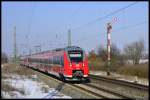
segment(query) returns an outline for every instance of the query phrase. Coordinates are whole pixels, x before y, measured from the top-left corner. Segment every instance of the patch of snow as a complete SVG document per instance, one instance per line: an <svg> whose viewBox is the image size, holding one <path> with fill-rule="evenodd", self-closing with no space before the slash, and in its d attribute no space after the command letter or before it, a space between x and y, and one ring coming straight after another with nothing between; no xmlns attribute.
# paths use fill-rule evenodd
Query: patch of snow
<svg viewBox="0 0 150 100"><path fill-rule="evenodd" d="M37 79L37 75L32 75L32 78Z"/></svg>
<svg viewBox="0 0 150 100"><path fill-rule="evenodd" d="M107 75L107 73L103 71L90 71L90 74L97 75Z"/></svg>
<svg viewBox="0 0 150 100"><path fill-rule="evenodd" d="M140 59L139 62L140 64L149 62L149 59ZM127 60L126 63L129 64L133 64L133 60Z"/></svg>
<svg viewBox="0 0 150 100"><path fill-rule="evenodd" d="M18 75L11 75L11 79L10 77L4 80L2 81L4 81L9 85L19 90L24 91L24 94L23 94L18 91L12 91L8 92L2 91L2 96L5 98L72 98L69 96L65 96L67 95L62 94L58 91L53 88L49 88L49 86L42 82L33 81L32 79L24 78L26 77L21 77ZM42 90L47 89L47 91L44 91ZM34 75L34 79L36 77L38 77Z"/></svg>
<svg viewBox="0 0 150 100"><path fill-rule="evenodd" d="M140 63L145 63L149 62L149 59L140 59L139 63L142 64Z"/></svg>

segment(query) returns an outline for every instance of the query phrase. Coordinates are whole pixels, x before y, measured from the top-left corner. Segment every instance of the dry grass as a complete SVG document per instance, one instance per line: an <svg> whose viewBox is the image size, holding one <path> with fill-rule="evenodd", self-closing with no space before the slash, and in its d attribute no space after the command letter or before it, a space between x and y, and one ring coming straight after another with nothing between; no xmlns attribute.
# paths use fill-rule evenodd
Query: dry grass
<svg viewBox="0 0 150 100"><path fill-rule="evenodd" d="M13 91L17 91L21 93L21 94L25 94L25 92L23 88L19 89L11 86L11 85L4 81L6 79L11 79L13 78L9 75L11 74L24 76L29 77L35 73L33 71L29 69L19 65L20 64L4 64L2 68L1 69L2 75L1 73L2 77L1 76L2 80L2 84L1 85L2 89L0 90L11 93Z"/></svg>
<svg viewBox="0 0 150 100"><path fill-rule="evenodd" d="M106 63L102 61L101 58L96 58L94 59L89 59L88 64L90 70L106 70L105 64Z"/></svg>
<svg viewBox="0 0 150 100"><path fill-rule="evenodd" d="M110 71L113 72L114 72L125 75L137 76L139 77L148 78L148 72L149 74L148 67L148 63L136 65L126 65L122 66L117 63L116 62L112 60L111 62ZM107 71L107 67L104 61L101 60L101 58L97 58L99 57L92 59L90 57L89 62L89 69L92 70L96 70L96 71L98 70L103 71Z"/></svg>
<svg viewBox="0 0 150 100"><path fill-rule="evenodd" d="M42 85L41 91L44 93L48 93L49 91L49 87L43 86Z"/></svg>
<svg viewBox="0 0 150 100"><path fill-rule="evenodd" d="M120 74L129 75L141 77L148 78L148 74L149 72L148 68L149 68L147 63L145 64L134 65L130 65L122 66L122 67L118 69L118 73Z"/></svg>
<svg viewBox="0 0 150 100"><path fill-rule="evenodd" d="M26 76L30 75L33 75L35 73L29 69L25 68L26 67L21 66L18 64L14 65L16 64L7 64L2 68L1 72L2 70L2 74L11 74L9 73L13 74L24 75L28 75Z"/></svg>
<svg viewBox="0 0 150 100"><path fill-rule="evenodd" d="M24 89L19 89L15 88L8 84L4 82L3 82L1 86L3 88L1 90L6 92L17 91L21 93L21 94L25 94L25 93Z"/></svg>

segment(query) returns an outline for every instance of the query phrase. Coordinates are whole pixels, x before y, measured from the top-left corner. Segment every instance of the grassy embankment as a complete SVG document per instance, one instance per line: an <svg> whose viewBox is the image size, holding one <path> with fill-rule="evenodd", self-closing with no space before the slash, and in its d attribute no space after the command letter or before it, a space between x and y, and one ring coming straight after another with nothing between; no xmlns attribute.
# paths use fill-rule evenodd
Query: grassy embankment
<svg viewBox="0 0 150 100"><path fill-rule="evenodd" d="M2 71L2 75L5 74L12 74L25 75L29 76L33 74L35 74L31 71L26 69L25 67L21 66L18 64L8 63L10 64L6 63L8 64L4 64L4 67L0 70Z"/></svg>
<svg viewBox="0 0 150 100"><path fill-rule="evenodd" d="M2 87L1 91L9 92L13 91L17 91L21 93L21 94L25 94L25 91L23 89L19 89L11 86L9 83L4 81L4 80L9 79L13 80L11 79L13 78L9 75L24 75L28 77L32 77L30 76L34 74L35 73L30 70L27 70L27 69L21 66L18 65L20 64L11 64L13 63L9 64L8 63L6 64L7 63L3 64L3 68L1 64L1 74L2 72L1 76L2 74L1 81L2 79L1 87ZM3 99L3 96L2 97Z"/></svg>
<svg viewBox="0 0 150 100"><path fill-rule="evenodd" d="M122 66L117 64L112 61L111 68L109 69L113 72L114 72L125 75L137 76L139 77L148 78L148 72L149 74L148 67L148 63L136 65L124 65ZM90 70L94 70L99 71L97 70L103 71L107 71L107 67L104 61L102 61L102 59L97 57L93 59L91 58L89 58L89 62L88 60Z"/></svg>

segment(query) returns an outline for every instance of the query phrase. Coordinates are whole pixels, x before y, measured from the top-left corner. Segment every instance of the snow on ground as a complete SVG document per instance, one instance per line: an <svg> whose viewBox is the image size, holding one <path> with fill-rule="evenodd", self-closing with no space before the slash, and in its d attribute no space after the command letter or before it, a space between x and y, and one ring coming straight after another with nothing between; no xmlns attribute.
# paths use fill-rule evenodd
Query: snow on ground
<svg viewBox="0 0 150 100"><path fill-rule="evenodd" d="M40 82L36 80L37 76L35 75L31 76L34 77L30 79L24 76L21 76L13 74L11 75L6 75L4 76L9 78L3 80L3 83L4 81L6 85L7 84L14 88L17 88L15 89L16 91L10 91L8 92L2 91L2 94L3 98L72 98L69 96L67 96L61 93L53 88L49 88L49 86L42 82ZM18 89L20 91L17 91ZM21 91L23 92L20 92Z"/></svg>
<svg viewBox="0 0 150 100"><path fill-rule="evenodd" d="M115 73L111 73L111 77L114 77L119 80L122 80L130 82L136 82L140 84L147 85L149 85L149 80L148 79L140 78L136 77L138 76L130 76L122 75ZM90 71L90 74L102 76L107 76L107 73L103 71Z"/></svg>

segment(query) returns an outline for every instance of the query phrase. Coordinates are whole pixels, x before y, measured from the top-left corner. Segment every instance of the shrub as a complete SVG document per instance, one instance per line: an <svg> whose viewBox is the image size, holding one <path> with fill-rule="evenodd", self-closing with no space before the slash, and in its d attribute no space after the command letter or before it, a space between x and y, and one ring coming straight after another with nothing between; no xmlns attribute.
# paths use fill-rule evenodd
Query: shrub
<svg viewBox="0 0 150 100"><path fill-rule="evenodd" d="M105 64L102 60L101 58L97 57L95 59L91 59L88 61L88 65L90 70L106 70L105 65Z"/></svg>
<svg viewBox="0 0 150 100"><path fill-rule="evenodd" d="M120 74L129 75L141 77L148 78L148 64L142 64L138 65L132 65L124 66L118 69L118 73Z"/></svg>

